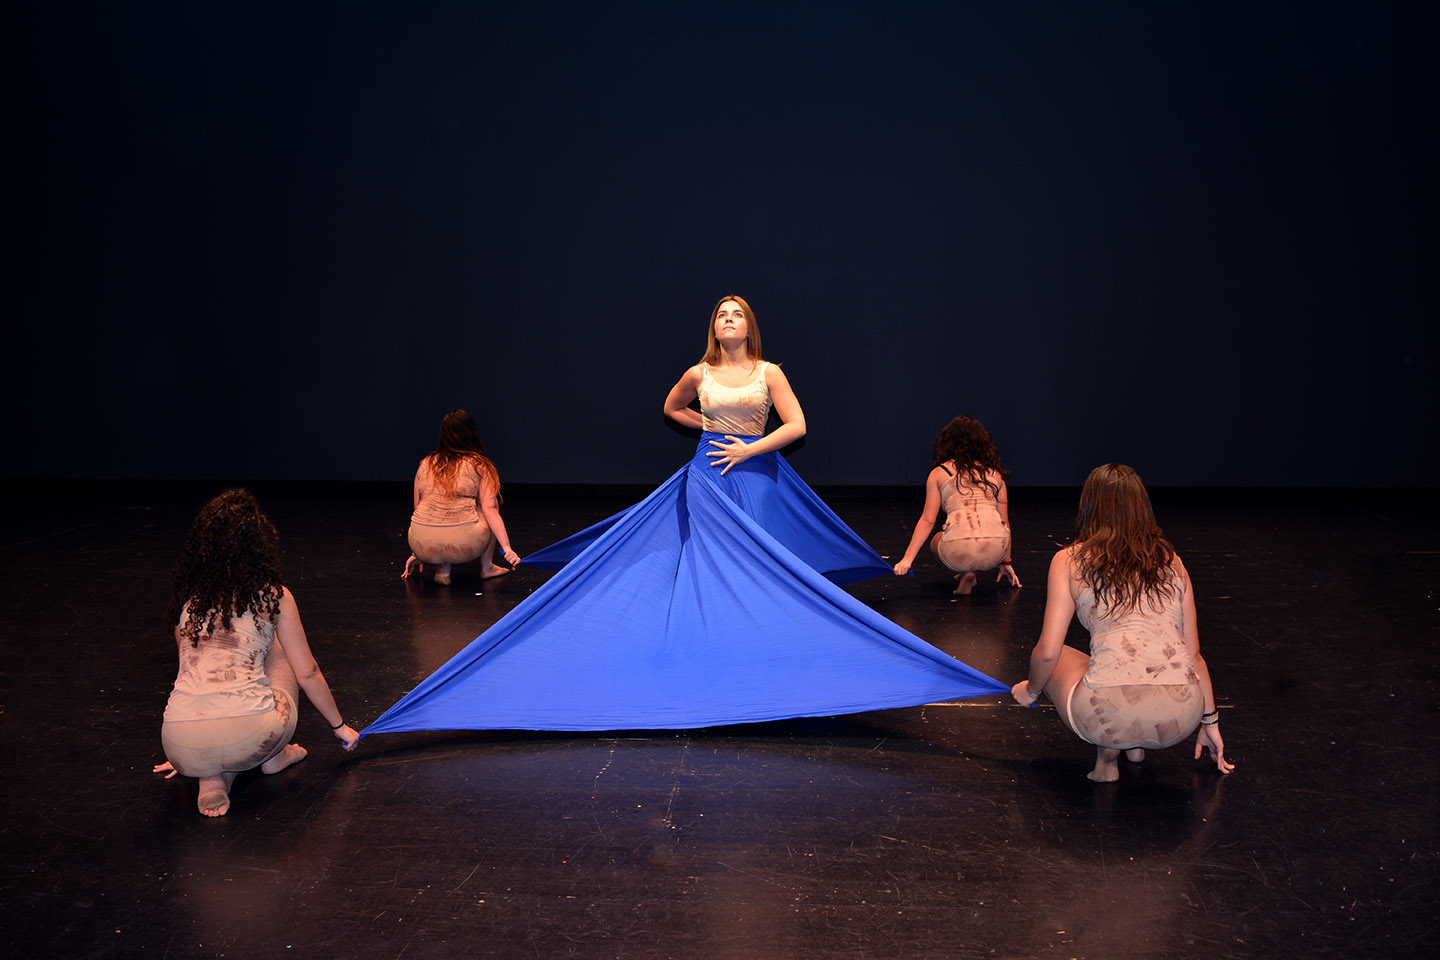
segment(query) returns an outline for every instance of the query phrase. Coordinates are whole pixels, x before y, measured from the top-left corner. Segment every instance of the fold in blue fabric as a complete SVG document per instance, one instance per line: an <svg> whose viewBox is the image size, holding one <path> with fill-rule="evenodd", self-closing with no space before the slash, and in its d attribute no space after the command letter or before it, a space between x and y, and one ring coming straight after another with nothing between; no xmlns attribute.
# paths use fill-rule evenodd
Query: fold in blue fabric
<svg viewBox="0 0 1440 960"><path fill-rule="evenodd" d="M805 564L840 585L892 573L892 567L839 518L801 478L777 452L753 457L723 472L707 454L716 449L710 441L724 441L724 435L705 432L687 469L699 470L744 513ZM558 571L634 510L644 507L648 500L524 558L525 565ZM744 437L747 443L760 438Z"/></svg>
<svg viewBox="0 0 1440 960"><path fill-rule="evenodd" d="M526 560L563 564L559 572L360 733L454 729L602 730L687 728L857 712L1008 692L1009 687L965 665L876 613L838 587L806 559L816 559L833 579L847 582L889 571L883 560L839 520L775 452L753 457L722 476L705 455L714 436L706 434L693 459L641 503Z"/></svg>

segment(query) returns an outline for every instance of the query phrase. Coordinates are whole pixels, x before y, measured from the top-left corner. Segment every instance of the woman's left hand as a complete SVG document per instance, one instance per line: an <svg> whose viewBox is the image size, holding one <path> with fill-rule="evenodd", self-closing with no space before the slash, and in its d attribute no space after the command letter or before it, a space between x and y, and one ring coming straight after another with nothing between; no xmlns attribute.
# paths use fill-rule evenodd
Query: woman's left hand
<svg viewBox="0 0 1440 960"><path fill-rule="evenodd" d="M1011 585L1018 588L1022 586L1011 564L1009 563L1000 564L997 574L996 581L998 583L1007 579Z"/></svg>
<svg viewBox="0 0 1440 960"><path fill-rule="evenodd" d="M711 439L710 444L720 449L707 452L708 457L712 458L711 467L723 465L722 476L732 467L750 457L749 444L734 436L726 435L725 439L731 443L725 444Z"/></svg>
<svg viewBox="0 0 1440 960"><path fill-rule="evenodd" d="M170 779L177 775L178 773L169 761L153 766L153 773L166 773L165 779Z"/></svg>
<svg viewBox="0 0 1440 960"><path fill-rule="evenodd" d="M1031 699L1029 692L1029 678L1016 684L1012 688L1012 695L1016 702L1023 706L1031 707L1035 706L1037 699Z"/></svg>
<svg viewBox="0 0 1440 960"><path fill-rule="evenodd" d="M514 568L518 568L521 562L521 557L512 549L507 547L502 549L501 553L505 560Z"/></svg>
<svg viewBox="0 0 1440 960"><path fill-rule="evenodd" d="M1224 745L1218 727L1218 721L1210 724L1201 724L1197 734L1194 758L1200 760L1203 753L1208 750L1220 773L1227 774L1233 771L1235 765L1224 758Z"/></svg>

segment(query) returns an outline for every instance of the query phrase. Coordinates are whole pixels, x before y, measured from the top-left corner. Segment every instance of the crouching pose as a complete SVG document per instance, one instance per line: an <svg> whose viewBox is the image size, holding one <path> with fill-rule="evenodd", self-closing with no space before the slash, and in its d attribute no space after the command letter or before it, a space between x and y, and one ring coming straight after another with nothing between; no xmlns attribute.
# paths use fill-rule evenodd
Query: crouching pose
<svg viewBox="0 0 1440 960"><path fill-rule="evenodd" d="M164 714L160 740L168 761L154 767L155 772L198 778L198 810L208 817L224 816L230 806L229 791L237 773L257 767L271 775L305 758L307 750L290 740L296 728L299 691L303 689L345 750L354 750L359 734L344 722L331 691L309 647L294 599L280 579L278 534L249 491L232 488L204 505L184 542L167 619L173 627L179 655L178 674Z"/></svg>
<svg viewBox="0 0 1440 960"><path fill-rule="evenodd" d="M1110 464L1092 470L1082 491L1073 544L1056 553L1050 568L1042 633L1032 653L1028 678L1011 689L1020 704L1032 706L1042 691L1051 699L1063 724L1097 749L1094 769L1086 776L1100 782L1117 780L1120 751L1133 761L1143 760L1145 750L1173 746L1198 729L1195 758L1208 748L1220 772L1229 774L1210 675L1199 650L1194 595L1186 568L1156 523L1150 499L1136 472L1127 466ZM1090 657L1063 643L1073 614L1091 633Z"/></svg>
<svg viewBox="0 0 1440 960"><path fill-rule="evenodd" d="M979 573L997 569L996 582L1005 581L1016 587L1022 586L1011 564L1012 541L1009 520L1006 475L1000 456L984 426L971 416L957 416L942 431L935 441L923 512L915 527L903 558L892 567L896 575L908 574L927 538L934 557L954 573L956 595L969 595L975 589ZM942 529L930 537L942 507L947 516Z"/></svg>

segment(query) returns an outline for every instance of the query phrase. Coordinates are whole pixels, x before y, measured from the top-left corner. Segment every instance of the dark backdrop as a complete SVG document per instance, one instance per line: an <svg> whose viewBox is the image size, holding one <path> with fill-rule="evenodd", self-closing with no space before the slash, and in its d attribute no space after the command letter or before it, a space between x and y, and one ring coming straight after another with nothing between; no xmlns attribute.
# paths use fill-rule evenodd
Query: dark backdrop
<svg viewBox="0 0 1440 960"><path fill-rule="evenodd" d="M1430 3L1145 3L531 3L27 4L16 21L11 231L19 270L8 314L4 473L13 477L407 479L449 407L472 410L507 482L654 483L686 458L693 441L662 422L661 399L702 348L709 309L723 293L742 293L755 307L769 358L784 363L811 426L791 460L813 484L920 484L936 430L961 411L987 422L1018 484L1073 484L1104 460L1132 462L1152 484L1437 484L1434 433L1436 6Z"/></svg>

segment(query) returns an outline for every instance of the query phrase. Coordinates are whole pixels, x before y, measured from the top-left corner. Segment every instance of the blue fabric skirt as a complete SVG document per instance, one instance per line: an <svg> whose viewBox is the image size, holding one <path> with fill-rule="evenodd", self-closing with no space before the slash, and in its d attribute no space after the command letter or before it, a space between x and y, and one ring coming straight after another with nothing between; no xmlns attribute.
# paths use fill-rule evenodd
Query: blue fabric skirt
<svg viewBox="0 0 1440 960"><path fill-rule="evenodd" d="M777 453L750 458L723 476L706 456L716 435L705 434L691 461L639 504L525 560L530 564L560 567L558 573L371 724L361 734L438 729L596 730L682 728L848 713L1008 692L1008 686L966 666L866 607L833 583L891 572L887 564L825 506Z"/></svg>
<svg viewBox="0 0 1440 960"><path fill-rule="evenodd" d="M752 458L726 471L706 454L717 449L710 441L724 441L724 434L704 433L689 464L679 472L696 471L699 479L708 479L746 515L804 563L838 585L892 573L892 567L842 521L775 451ZM544 569L559 570L633 511L641 509L655 499L653 495L644 502L526 557L523 563ZM741 437L748 443L760 437Z"/></svg>

